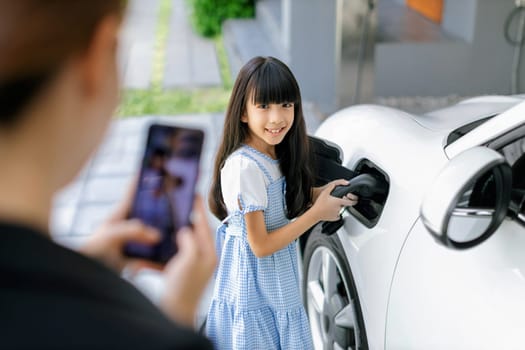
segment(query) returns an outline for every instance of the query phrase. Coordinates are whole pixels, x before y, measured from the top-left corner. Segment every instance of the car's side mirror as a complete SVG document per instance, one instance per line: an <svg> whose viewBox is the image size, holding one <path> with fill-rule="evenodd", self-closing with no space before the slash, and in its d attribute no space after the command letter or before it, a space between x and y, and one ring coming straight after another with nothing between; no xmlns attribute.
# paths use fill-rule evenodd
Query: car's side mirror
<svg viewBox="0 0 525 350"><path fill-rule="evenodd" d="M495 151L486 147L474 147L463 152L452 159L444 168L435 180L423 201L421 208L421 218L426 227L438 242L448 247L460 249L469 248L477 245L489 238L499 226L505 217L509 206L512 182L512 173L510 167L502 155Z"/></svg>

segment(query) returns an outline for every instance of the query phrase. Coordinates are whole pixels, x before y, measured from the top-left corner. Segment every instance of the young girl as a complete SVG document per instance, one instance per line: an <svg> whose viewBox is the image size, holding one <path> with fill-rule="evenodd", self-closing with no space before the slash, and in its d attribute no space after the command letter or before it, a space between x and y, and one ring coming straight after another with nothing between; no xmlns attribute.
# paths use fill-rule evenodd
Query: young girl
<svg viewBox="0 0 525 350"><path fill-rule="evenodd" d="M235 83L227 112L222 140L216 160L209 202L212 211L223 223L218 230L217 239L222 248L213 298L210 306L207 323L207 334L218 349L312 349L312 342L308 321L301 301L296 244L295 240L320 220L336 221L341 207L354 205L357 199L354 194L342 199L329 196L335 185L348 183L339 179L322 188L312 188L313 181L309 161L309 149L298 84L287 66L273 57L255 57L242 68Z"/></svg>

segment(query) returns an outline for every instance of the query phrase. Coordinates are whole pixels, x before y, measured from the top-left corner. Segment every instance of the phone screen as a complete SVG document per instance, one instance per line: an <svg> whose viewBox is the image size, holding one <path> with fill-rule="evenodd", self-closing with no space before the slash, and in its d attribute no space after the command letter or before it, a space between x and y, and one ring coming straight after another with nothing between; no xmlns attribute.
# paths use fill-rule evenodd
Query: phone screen
<svg viewBox="0 0 525 350"><path fill-rule="evenodd" d="M200 158L204 139L204 134L201 130L165 125L154 124L149 127L146 147L143 157L137 187L130 214L130 218L139 218L144 224L157 228L162 236L160 243L153 245L148 245L136 243L128 243L125 247L125 254L129 256L138 257L161 263L167 262L177 251L175 240L175 235L179 229L190 224L190 216L192 209L196 183L198 178Z"/></svg>

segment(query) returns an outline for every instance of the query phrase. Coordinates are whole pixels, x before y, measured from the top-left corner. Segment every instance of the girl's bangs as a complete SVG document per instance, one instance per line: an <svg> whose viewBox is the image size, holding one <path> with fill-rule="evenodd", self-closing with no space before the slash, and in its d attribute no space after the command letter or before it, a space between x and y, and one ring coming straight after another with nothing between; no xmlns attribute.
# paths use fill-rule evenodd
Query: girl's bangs
<svg viewBox="0 0 525 350"><path fill-rule="evenodd" d="M251 92L252 103L257 104L267 104L274 103L278 104L283 103L297 103L299 100L299 93L296 81L289 71L274 62L265 62L258 70L254 72L248 83L247 90Z"/></svg>

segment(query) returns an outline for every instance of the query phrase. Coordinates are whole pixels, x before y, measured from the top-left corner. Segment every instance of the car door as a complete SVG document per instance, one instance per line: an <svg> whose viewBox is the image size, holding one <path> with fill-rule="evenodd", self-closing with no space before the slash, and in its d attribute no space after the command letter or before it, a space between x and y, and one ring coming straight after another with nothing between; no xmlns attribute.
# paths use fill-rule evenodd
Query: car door
<svg viewBox="0 0 525 350"><path fill-rule="evenodd" d="M461 140L447 153L454 156L461 153L461 148L479 145L494 149L501 153L512 168L512 198L507 217L489 239L474 247L463 250L455 250L436 243L420 219L411 230L398 261L390 293L385 340L386 349L508 349L523 348L522 331L525 327L525 253L524 197L525 189L525 120L515 110L511 113L494 118L492 125L483 125L465 140ZM474 184L471 191L464 194L470 198L479 196L486 188Z"/></svg>

